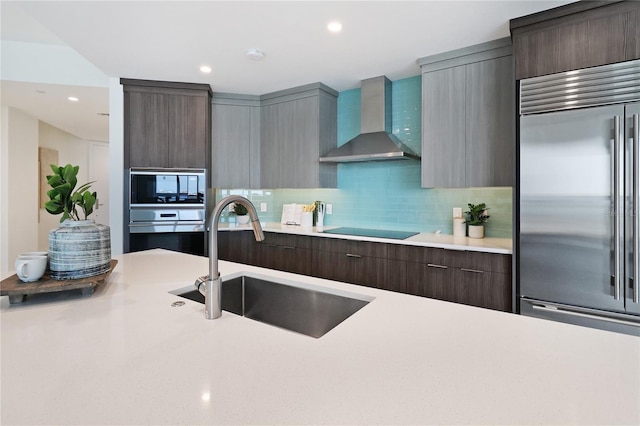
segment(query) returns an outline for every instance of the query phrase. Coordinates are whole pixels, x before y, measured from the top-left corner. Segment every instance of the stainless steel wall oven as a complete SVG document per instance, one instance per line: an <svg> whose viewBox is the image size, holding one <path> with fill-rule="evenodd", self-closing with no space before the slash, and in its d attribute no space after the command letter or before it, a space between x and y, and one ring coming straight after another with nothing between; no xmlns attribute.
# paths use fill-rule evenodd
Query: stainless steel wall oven
<svg viewBox="0 0 640 426"><path fill-rule="evenodd" d="M129 243L129 251L136 251L154 248L161 248L203 255L205 250L206 190L207 192L206 173L204 169L165 169L133 168L129 171L128 225Z"/></svg>

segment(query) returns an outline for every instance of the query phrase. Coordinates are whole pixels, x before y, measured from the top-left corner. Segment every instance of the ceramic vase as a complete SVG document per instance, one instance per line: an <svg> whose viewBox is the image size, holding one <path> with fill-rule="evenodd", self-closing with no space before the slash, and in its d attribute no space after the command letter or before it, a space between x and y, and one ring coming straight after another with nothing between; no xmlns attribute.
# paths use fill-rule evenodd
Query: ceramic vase
<svg viewBox="0 0 640 426"><path fill-rule="evenodd" d="M109 226L97 224L92 220L77 221L65 220L59 227L49 232L49 258L51 278L55 280L77 279L100 275L109 271L111 261L110 230Z"/></svg>
<svg viewBox="0 0 640 426"><path fill-rule="evenodd" d="M468 228L468 237L471 238L475 238L477 239L484 238L484 226L482 225L469 225Z"/></svg>
<svg viewBox="0 0 640 426"><path fill-rule="evenodd" d="M249 215L236 215L236 220L237 224L245 224L249 223Z"/></svg>

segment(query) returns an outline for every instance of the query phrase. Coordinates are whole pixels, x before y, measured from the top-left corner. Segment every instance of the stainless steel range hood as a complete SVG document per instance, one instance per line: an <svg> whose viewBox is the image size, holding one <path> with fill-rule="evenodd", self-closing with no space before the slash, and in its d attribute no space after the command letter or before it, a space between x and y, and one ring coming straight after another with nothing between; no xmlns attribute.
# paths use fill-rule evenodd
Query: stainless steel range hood
<svg viewBox="0 0 640 426"><path fill-rule="evenodd" d="M322 162L352 162L413 159L420 160L420 156L416 154L391 133L392 122L391 107L391 81L385 76L374 77L361 81L361 134L350 140L343 145L334 149L318 160Z"/></svg>

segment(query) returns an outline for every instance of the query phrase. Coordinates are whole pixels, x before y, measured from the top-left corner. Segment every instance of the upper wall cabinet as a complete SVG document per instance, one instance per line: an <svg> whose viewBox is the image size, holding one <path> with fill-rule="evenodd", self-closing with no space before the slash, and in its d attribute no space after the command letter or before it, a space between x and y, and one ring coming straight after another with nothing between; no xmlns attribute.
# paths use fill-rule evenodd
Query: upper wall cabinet
<svg viewBox="0 0 640 426"><path fill-rule="evenodd" d="M636 59L640 58L640 1L585 1L570 4L534 14L510 20L510 25L513 41L516 80Z"/></svg>
<svg viewBox="0 0 640 426"><path fill-rule="evenodd" d="M260 160L261 188L334 188L337 184L337 164L320 163L319 158L337 145L337 92L321 83L316 83L260 96L261 104L261 131Z"/></svg>
<svg viewBox="0 0 640 426"><path fill-rule="evenodd" d="M214 93L212 97L212 187L219 188L260 188L260 100L258 96L218 93Z"/></svg>
<svg viewBox="0 0 640 426"><path fill-rule="evenodd" d="M445 188L513 186L513 150L515 138L515 106L513 67L510 40L506 38L420 59L418 63L422 70L422 187L429 188L439 187Z"/></svg>
<svg viewBox="0 0 640 426"><path fill-rule="evenodd" d="M125 79L121 79L124 89L124 125L125 167L156 167L191 168L209 168L209 162L211 126L210 100L211 90L209 86L204 84L180 83Z"/></svg>

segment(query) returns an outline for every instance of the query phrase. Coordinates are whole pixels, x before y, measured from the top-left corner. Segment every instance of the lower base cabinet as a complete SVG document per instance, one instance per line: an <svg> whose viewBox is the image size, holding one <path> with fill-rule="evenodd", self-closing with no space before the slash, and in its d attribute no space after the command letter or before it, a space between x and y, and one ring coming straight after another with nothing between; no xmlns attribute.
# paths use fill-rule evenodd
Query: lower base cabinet
<svg viewBox="0 0 640 426"><path fill-rule="evenodd" d="M320 237L312 237L269 232L265 232L265 241L256 242L251 231L242 232L219 232L219 253L220 259L338 281L502 311L512 312L511 256L479 252L468 252L434 248Z"/></svg>
<svg viewBox="0 0 640 426"><path fill-rule="evenodd" d="M407 293L419 296L508 312L512 312L511 295L511 276L507 274L438 265L407 262Z"/></svg>
<svg viewBox="0 0 640 426"><path fill-rule="evenodd" d="M390 258L390 244L351 240L346 240L331 238L315 237L312 241L312 275L323 278L394 291L401 292L406 292L406 269L404 263Z"/></svg>
<svg viewBox="0 0 640 426"><path fill-rule="evenodd" d="M254 265L262 267L306 275L311 275L312 268L311 263L311 252L307 246L308 244L305 237L287 234L265 233L265 241L254 243L256 255ZM253 237L252 233L248 233Z"/></svg>
<svg viewBox="0 0 640 426"><path fill-rule="evenodd" d="M387 259L364 256L347 253L320 251L314 251L312 255L313 265L311 275L322 278L399 292L406 292L406 269L403 262Z"/></svg>

